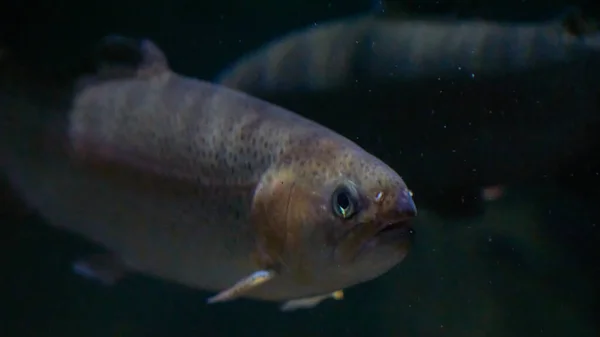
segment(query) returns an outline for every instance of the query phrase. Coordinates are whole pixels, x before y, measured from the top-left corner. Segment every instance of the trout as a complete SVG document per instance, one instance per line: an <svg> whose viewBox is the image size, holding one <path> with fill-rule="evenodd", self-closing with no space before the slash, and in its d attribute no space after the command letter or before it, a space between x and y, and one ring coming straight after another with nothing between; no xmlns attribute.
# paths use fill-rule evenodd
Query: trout
<svg viewBox="0 0 600 337"><path fill-rule="evenodd" d="M356 115L365 116L361 123L345 123L344 134L395 169L402 168L403 175L419 193L423 205L430 207L456 193L456 199L464 199L468 192L486 186L519 184L532 178L551 175L577 155L589 150L595 135L590 132L600 121L600 82L597 78L600 68L600 33L573 11L559 18L544 21L511 23L480 20L396 19L368 15L320 24L288 34L241 58L219 75L216 82L269 101L330 127Z"/></svg>
<svg viewBox="0 0 600 337"><path fill-rule="evenodd" d="M462 72L480 77L498 77L539 68L564 66L579 61L586 62L600 53L600 37L594 24L585 22L577 10L570 10L558 19L532 23L514 23L475 19L468 20L434 19L397 19L371 14L318 24L292 32L241 58L219 74L216 79L218 83L250 93L265 94L276 92L315 91L362 85L366 87L388 82L409 82L431 78L454 76Z"/></svg>
<svg viewBox="0 0 600 337"><path fill-rule="evenodd" d="M82 78L66 90L16 68L4 52L0 72L1 142L2 166L11 184L21 197L52 225L75 233L105 247L121 270L146 274L217 293L208 303L229 301L239 297L270 301L287 301L285 309L314 305L320 298L340 298L343 289L378 277L405 259L411 243L412 231L409 220L417 214L412 195L402 178L391 168L349 140L331 130L267 102L233 90L172 72L162 51L151 41L111 36L98 44L98 73ZM79 272L106 276L118 266L96 256L95 263L76 266Z"/></svg>

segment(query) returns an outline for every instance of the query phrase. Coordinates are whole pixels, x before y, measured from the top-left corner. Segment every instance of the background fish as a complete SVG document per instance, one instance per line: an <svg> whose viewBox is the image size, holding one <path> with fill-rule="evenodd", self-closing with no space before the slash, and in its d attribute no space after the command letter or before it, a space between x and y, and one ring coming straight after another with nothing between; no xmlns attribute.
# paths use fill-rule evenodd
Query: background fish
<svg viewBox="0 0 600 337"><path fill-rule="evenodd" d="M327 294L379 276L401 261L409 249L411 232L407 221L417 213L412 197L401 177L389 167L350 141L326 128L273 105L229 89L179 75L170 71L163 53L151 42L118 37L105 38L98 49L98 74L78 80L71 90L64 90L56 80L44 81L3 60L0 70L1 141L2 165L11 184L30 205L54 225L79 234L107 248L121 269L142 272L207 290L222 291L216 298L218 302L240 296L266 300L283 300ZM103 258L101 272L106 275L108 263ZM89 272L78 263L77 270Z"/></svg>
<svg viewBox="0 0 600 337"><path fill-rule="evenodd" d="M242 58L218 76L218 83L256 95L332 127L351 116L366 111L364 122L348 123L344 132L363 147L403 173L427 204L433 204L441 196L457 190L464 196L465 187L474 186L476 191L483 186L519 183L532 177L552 175L559 165L590 146L591 130L598 125L600 113L600 84L595 75L600 71L600 34L589 29L573 11L559 19L519 24L478 20L392 19L369 15L321 24L289 34Z"/></svg>
<svg viewBox="0 0 600 337"><path fill-rule="evenodd" d="M473 74L478 77L493 78L554 66L593 61L593 57L600 53L600 35L593 23L586 23L577 10L571 9L558 19L531 23L494 22L475 19L468 20L434 19L395 19L373 14L318 24L290 33L243 57L217 77L218 82L231 87L243 89L248 92L261 93L327 90L346 87L381 85L383 81L406 82L449 76L458 77L460 66L469 78Z"/></svg>

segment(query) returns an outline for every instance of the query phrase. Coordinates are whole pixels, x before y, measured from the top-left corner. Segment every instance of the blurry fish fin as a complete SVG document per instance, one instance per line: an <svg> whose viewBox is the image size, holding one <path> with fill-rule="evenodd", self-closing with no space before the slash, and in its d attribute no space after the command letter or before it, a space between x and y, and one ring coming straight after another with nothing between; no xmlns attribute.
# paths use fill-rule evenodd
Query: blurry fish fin
<svg viewBox="0 0 600 337"><path fill-rule="evenodd" d="M170 71L167 59L162 51L151 41L147 39L138 39L126 37L118 35L110 35L105 37L96 45L95 54L97 69L97 76L105 79L135 77L152 77Z"/></svg>
<svg viewBox="0 0 600 337"><path fill-rule="evenodd" d="M246 277L239 281L231 287L224 290L220 292L214 296L209 298L207 301L209 304L229 301L234 299L270 280L277 275L275 272L270 270L262 270L254 273Z"/></svg>
<svg viewBox="0 0 600 337"><path fill-rule="evenodd" d="M73 265L73 271L77 274L81 276L99 281L105 285L113 285L125 275L127 269L119 259L113 255L108 253L97 254L81 260L76 261Z"/></svg>
<svg viewBox="0 0 600 337"><path fill-rule="evenodd" d="M310 297L292 300L286 302L281 305L280 310L286 312L293 311L299 309L308 309L312 308L316 306L323 301L329 298L332 298L336 300L340 300L344 298L343 290L339 290L329 294Z"/></svg>
<svg viewBox="0 0 600 337"><path fill-rule="evenodd" d="M109 80L129 78L140 78L145 79L152 78L171 71L164 53L151 41L147 39L138 39L126 37L118 35L109 35L100 40L96 45L93 55L96 68L96 73L92 76L85 76L79 79L76 85L76 91L78 91L92 85Z"/></svg>
<svg viewBox="0 0 600 337"><path fill-rule="evenodd" d="M579 37L594 33L599 31L599 26L597 21L592 19L587 19L585 18L581 9L575 6L569 6L563 13L560 18L562 25L566 32L574 36Z"/></svg>

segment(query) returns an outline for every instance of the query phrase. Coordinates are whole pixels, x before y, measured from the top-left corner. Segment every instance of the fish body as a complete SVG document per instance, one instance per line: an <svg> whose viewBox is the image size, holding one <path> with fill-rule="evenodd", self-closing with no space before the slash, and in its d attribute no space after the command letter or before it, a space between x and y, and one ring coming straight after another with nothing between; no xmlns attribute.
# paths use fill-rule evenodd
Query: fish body
<svg viewBox="0 0 600 337"><path fill-rule="evenodd" d="M390 19L369 15L329 23L292 33L242 58L222 72L216 82L268 100L327 126L344 124L344 132L363 147L403 173L420 195L434 201L450 190L465 191L464 186L486 186L518 183L532 178L551 175L562 164L589 148L592 128L600 124L600 83L595 75L600 71L600 33L586 30L572 16L536 23L514 23L477 20L446 20ZM364 116L364 123L345 123L352 116Z"/></svg>
<svg viewBox="0 0 600 337"><path fill-rule="evenodd" d="M479 20L421 19L392 19L371 14L312 26L289 34L242 58L220 74L215 81L226 86L257 94L275 92L312 91L333 89L358 85L370 86L379 84L383 81L411 82L433 78L453 76L463 72L467 78L472 74L479 77L502 76L513 73L519 73L539 68L556 67L596 57L600 52L600 33L577 34L565 26L574 19L570 17L542 22L517 24Z"/></svg>
<svg viewBox="0 0 600 337"><path fill-rule="evenodd" d="M14 73L14 67L2 67L0 102L2 114L2 165L11 184L29 205L55 226L74 232L101 245L120 260L123 269L152 275L209 291L224 291L228 300L235 296L278 301L326 294L377 277L405 258L410 242L408 219L417 213L404 181L389 167L350 141L328 129L283 109L245 94L171 72L162 52L151 41L112 37L100 43L100 51L116 54L123 49L134 52L140 59L136 65L100 59L98 74L81 79L69 89L62 92L55 86ZM265 275L260 282L234 286L249 275ZM79 264L76 270L88 273L87 267Z"/></svg>

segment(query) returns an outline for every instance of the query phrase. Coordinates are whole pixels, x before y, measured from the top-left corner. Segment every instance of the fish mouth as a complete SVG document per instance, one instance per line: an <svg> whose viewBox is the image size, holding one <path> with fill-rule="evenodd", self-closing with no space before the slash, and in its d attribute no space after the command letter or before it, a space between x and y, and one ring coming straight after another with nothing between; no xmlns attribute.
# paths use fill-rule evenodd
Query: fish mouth
<svg viewBox="0 0 600 337"><path fill-rule="evenodd" d="M387 223L382 224L377 231L370 240L385 241L385 242L401 240L402 239L409 239L413 237L415 232L411 226L409 220L404 220L400 221Z"/></svg>
<svg viewBox="0 0 600 337"><path fill-rule="evenodd" d="M363 241L358 254L359 255L368 251L373 248L383 245L392 245L405 250L407 244L411 244L415 233L408 220L399 221L381 224L376 232L370 237Z"/></svg>
<svg viewBox="0 0 600 337"><path fill-rule="evenodd" d="M411 245L413 241L414 231L408 218L398 221L382 223L364 222L356 225L344 235L336 249L336 255L343 259L349 259L353 260L364 254L369 252L378 247L392 247L401 251L406 251Z"/></svg>

